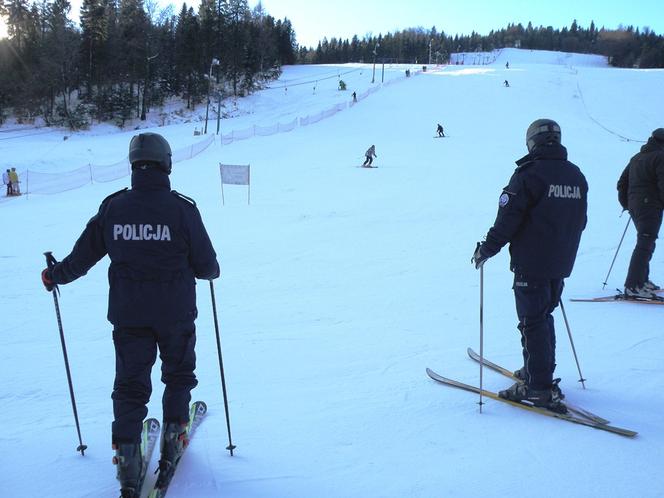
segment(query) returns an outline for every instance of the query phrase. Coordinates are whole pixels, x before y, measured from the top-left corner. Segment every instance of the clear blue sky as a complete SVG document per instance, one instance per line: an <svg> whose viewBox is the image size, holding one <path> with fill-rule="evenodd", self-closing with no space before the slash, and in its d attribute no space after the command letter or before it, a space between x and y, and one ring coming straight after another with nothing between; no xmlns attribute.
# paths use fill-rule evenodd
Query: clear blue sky
<svg viewBox="0 0 664 498"><path fill-rule="evenodd" d="M598 28L616 29L619 24L641 27L648 26L658 34L664 34L664 2L660 0L558 0L552 1L530 0L470 0L466 1L426 0L262 0L262 4L269 14L278 19L286 17L292 21L299 45L314 46L324 37L350 38L356 33L360 38L369 33L376 35L410 27L420 26L429 29L433 26L449 34L470 34L473 30L481 34L488 34L491 30L506 27L508 23L521 23L525 25L530 21L536 26L542 25L557 28L569 26L575 18L580 26L588 27L593 19ZM250 6L256 6L257 0L250 0Z"/></svg>

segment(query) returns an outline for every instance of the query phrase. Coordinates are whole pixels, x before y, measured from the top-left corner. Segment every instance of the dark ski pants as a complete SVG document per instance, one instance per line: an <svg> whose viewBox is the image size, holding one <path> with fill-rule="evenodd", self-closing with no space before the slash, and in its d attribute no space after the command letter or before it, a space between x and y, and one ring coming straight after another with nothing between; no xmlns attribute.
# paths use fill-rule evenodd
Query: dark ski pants
<svg viewBox="0 0 664 498"><path fill-rule="evenodd" d="M365 160L362 166L371 166L373 160L372 156L366 156Z"/></svg>
<svg viewBox="0 0 664 498"><path fill-rule="evenodd" d="M518 328L521 333L521 340L527 384L534 389L546 389L552 385L553 375L555 368L555 352L556 342L554 324L552 313L559 304L564 284L563 279L552 279L530 278L522 276L515 276L513 291L515 295L516 309L519 320Z"/></svg>
<svg viewBox="0 0 664 498"><path fill-rule="evenodd" d="M649 264L655 249L656 241L662 221L662 209L654 207L649 207L636 210L630 210L630 214L637 230L637 241L631 257L629 268L625 283L625 287L634 288L643 286L644 283L649 280Z"/></svg>
<svg viewBox="0 0 664 498"><path fill-rule="evenodd" d="M151 374L158 350L162 361L161 380L165 385L162 401L163 422L188 422L190 391L198 384L194 372L196 362L195 351L196 336L194 322L180 322L175 324L148 328L115 327L113 334L116 356L116 375L112 395L114 415L112 434L114 443L139 443L142 424L147 415L147 404L152 393Z"/></svg>

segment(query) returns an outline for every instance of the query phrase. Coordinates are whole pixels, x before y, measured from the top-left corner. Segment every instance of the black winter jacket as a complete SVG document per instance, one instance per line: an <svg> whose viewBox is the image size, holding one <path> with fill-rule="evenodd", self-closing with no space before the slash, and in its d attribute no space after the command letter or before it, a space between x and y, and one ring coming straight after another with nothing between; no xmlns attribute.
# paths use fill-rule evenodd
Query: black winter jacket
<svg viewBox="0 0 664 498"><path fill-rule="evenodd" d="M664 143L650 137L647 143L641 147L640 152L633 156L621 175L617 185L620 205L625 209L636 210L645 207L652 207L656 209L664 209Z"/></svg>
<svg viewBox="0 0 664 498"><path fill-rule="evenodd" d="M91 218L70 254L52 268L52 280L58 284L66 284L86 274L91 267L108 253L111 263L108 271L109 291L108 320L116 326L133 327L147 327L159 324L193 320L197 317L195 287L195 278L210 279L219 277L219 267L214 250L195 204L171 190L168 176L158 169L135 170L132 174L132 189L118 192L103 201L97 214Z"/></svg>
<svg viewBox="0 0 664 498"><path fill-rule="evenodd" d="M499 208L495 223L488 233L481 249L483 255L490 257L498 253L505 244L510 243L511 270L519 275L535 278L565 278L571 274L582 233L587 223L587 198L588 186L585 178L578 167L567 160L567 151L561 144L541 145L516 163L518 166L499 198Z"/></svg>

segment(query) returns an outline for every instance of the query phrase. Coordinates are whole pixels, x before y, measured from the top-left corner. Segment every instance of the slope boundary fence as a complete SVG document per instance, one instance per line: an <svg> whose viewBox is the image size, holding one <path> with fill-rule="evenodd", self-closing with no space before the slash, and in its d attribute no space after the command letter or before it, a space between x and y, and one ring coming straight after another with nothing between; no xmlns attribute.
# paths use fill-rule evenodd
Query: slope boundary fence
<svg viewBox="0 0 664 498"><path fill-rule="evenodd" d="M103 183L113 181L129 175L132 169L127 156L120 161L110 164L101 165L89 164L70 171L55 173L42 172L29 169L18 171L19 181L19 187L22 195L37 194L55 194L79 188L85 185L95 183ZM204 151L214 142L215 136L211 135L193 144L173 151L172 156L173 163L184 161L192 158Z"/></svg>
<svg viewBox="0 0 664 498"><path fill-rule="evenodd" d="M408 79L408 77L404 75L373 86L361 93L357 94L355 100L348 102L337 103L329 108L313 114L297 118L284 123L280 122L270 125L265 126L255 124L249 127L241 129L236 129L220 134L220 142L222 146L231 144L236 141L245 140L257 136L268 136L291 131L298 127L308 126L330 117L337 113L353 106L383 88ZM423 70L418 70L410 73L412 77L421 74Z"/></svg>

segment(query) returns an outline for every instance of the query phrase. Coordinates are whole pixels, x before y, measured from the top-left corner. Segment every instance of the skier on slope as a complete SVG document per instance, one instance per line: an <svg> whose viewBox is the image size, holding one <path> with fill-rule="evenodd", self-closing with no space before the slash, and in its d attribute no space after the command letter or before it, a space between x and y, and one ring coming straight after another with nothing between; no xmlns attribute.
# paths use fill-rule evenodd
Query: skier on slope
<svg viewBox="0 0 664 498"><path fill-rule="evenodd" d="M637 231L637 242L632 254L628 271L624 286L624 292L627 297L650 298L657 298L655 291L660 288L649 279L649 264L655 249L655 244L662 221L664 205L664 128L659 128L653 131L646 144L641 147L640 152L633 156L621 175L617 185L620 203L624 209L628 209Z"/></svg>
<svg viewBox="0 0 664 498"><path fill-rule="evenodd" d="M6 196L10 196L13 195L13 191L12 184L10 176L10 169L7 169L3 174L3 182L6 186Z"/></svg>
<svg viewBox="0 0 664 498"><path fill-rule="evenodd" d="M362 167L372 167L373 157L377 158L377 156L375 152L375 145L371 145L369 149L365 152L365 160L363 164L362 163Z"/></svg>
<svg viewBox="0 0 664 498"><path fill-rule="evenodd" d="M504 245L510 243L511 269L514 273L514 290L524 362L523 367L514 373L521 381L498 394L503 398L518 401L528 401L536 405L563 413L567 410L562 401L563 395L558 386L559 379L553 380L555 365L555 333L552 313L560 301L565 279L571 274L582 232L586 225L588 187L584 176L578 167L567 160L567 150L561 143L560 125L549 119L538 119L529 126L526 136L528 154L516 162L518 166L499 198L499 208L495 223L489 231L484 242L478 245L472 259L478 269L486 260L499 252Z"/></svg>
<svg viewBox="0 0 664 498"><path fill-rule="evenodd" d="M11 182L12 190L13 195L20 195L20 182L18 174L15 167L12 167L10 172L9 170L9 177Z"/></svg>
<svg viewBox="0 0 664 498"><path fill-rule="evenodd" d="M436 130L438 137L445 137L443 126L440 124L438 124Z"/></svg>
<svg viewBox="0 0 664 498"><path fill-rule="evenodd" d="M70 254L59 263L55 262L42 272L42 280L47 290L52 291L59 284L66 284L86 274L88 270L107 254L111 261L108 274L110 284L108 318L113 325L113 338L116 356L116 372L112 396L114 416L112 436L122 497L137 497L142 461L140 446L141 431L152 389L150 375L158 350L162 359L161 378L165 385L163 397L163 426L161 448L160 472L168 472L186 447L185 429L189 416L190 391L198 384L194 373L196 336L194 321L197 315L194 278L213 279L219 276L219 264L199 212L192 200L170 190L171 150L167 141L156 133L142 133L132 138L129 149L129 159L132 166L131 190L124 189L104 199L97 214L91 218Z"/></svg>

